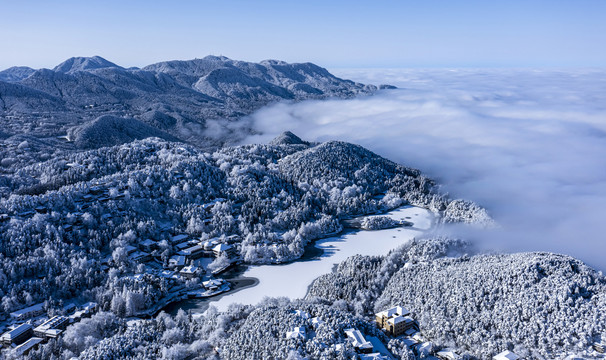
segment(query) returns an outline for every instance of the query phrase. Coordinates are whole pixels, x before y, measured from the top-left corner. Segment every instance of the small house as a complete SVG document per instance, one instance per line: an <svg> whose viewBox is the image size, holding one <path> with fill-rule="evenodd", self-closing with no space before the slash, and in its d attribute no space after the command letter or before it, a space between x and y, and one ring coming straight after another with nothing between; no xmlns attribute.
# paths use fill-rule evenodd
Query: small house
<svg viewBox="0 0 606 360"><path fill-rule="evenodd" d="M164 270L160 272L158 276L162 278L168 279L173 277L175 275L175 271L168 270Z"/></svg>
<svg viewBox="0 0 606 360"><path fill-rule="evenodd" d="M286 333L286 338L289 339L298 339L305 340L307 337L306 329L303 325L299 327L295 327L293 330Z"/></svg>
<svg viewBox="0 0 606 360"><path fill-rule="evenodd" d="M351 328L351 329L344 330L346 334L352 343L352 344L356 350L361 353L371 353L373 349L372 343L366 340L363 335L359 330Z"/></svg>
<svg viewBox="0 0 606 360"><path fill-rule="evenodd" d="M35 211L39 213L46 213L48 209L44 206L39 206L35 208Z"/></svg>
<svg viewBox="0 0 606 360"><path fill-rule="evenodd" d="M182 268L179 273L182 277L186 278L191 279L198 277L200 273L200 268L196 266L192 265L190 265Z"/></svg>
<svg viewBox="0 0 606 360"><path fill-rule="evenodd" d="M432 352L435 345L431 342L422 342L424 343L417 344L415 348L417 355L422 356L420 357L425 357L429 356Z"/></svg>
<svg viewBox="0 0 606 360"><path fill-rule="evenodd" d="M86 303L81 306L81 310L85 312L87 314L91 314L97 311L98 307L98 304L95 302L89 302L87 303Z"/></svg>
<svg viewBox="0 0 606 360"><path fill-rule="evenodd" d="M184 266L185 266L185 262L186 260L184 256L180 255L174 255L176 256L172 256L169 260L169 267L172 268L180 268Z"/></svg>
<svg viewBox="0 0 606 360"><path fill-rule="evenodd" d="M213 249L213 253L218 257L224 254L230 255L229 254L232 252L233 248L234 247L228 244L221 243L221 244L216 245Z"/></svg>
<svg viewBox="0 0 606 360"><path fill-rule="evenodd" d="M436 357L437 357L442 360L459 360L463 358L451 349L447 348L440 350L436 353Z"/></svg>
<svg viewBox="0 0 606 360"><path fill-rule="evenodd" d="M521 357L516 354L508 350L507 350L498 354L493 357L493 360L517 360Z"/></svg>
<svg viewBox="0 0 606 360"><path fill-rule="evenodd" d="M221 279L210 279L206 281L205 281L202 283L205 289L212 291L219 289L224 283L225 282Z"/></svg>
<svg viewBox="0 0 606 360"><path fill-rule="evenodd" d="M67 314L74 312L76 309L76 305L72 303L69 303L63 307L63 311L66 315Z"/></svg>
<svg viewBox="0 0 606 360"><path fill-rule="evenodd" d="M187 241L182 243L181 243L174 246L174 249L177 251L181 251L188 248L192 246L189 241Z"/></svg>

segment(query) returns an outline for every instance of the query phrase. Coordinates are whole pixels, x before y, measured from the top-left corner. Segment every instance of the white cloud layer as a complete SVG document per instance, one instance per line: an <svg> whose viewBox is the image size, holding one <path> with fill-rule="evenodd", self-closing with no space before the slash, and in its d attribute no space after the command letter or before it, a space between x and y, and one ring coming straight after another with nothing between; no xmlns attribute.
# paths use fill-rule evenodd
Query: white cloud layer
<svg viewBox="0 0 606 360"><path fill-rule="evenodd" d="M394 161L420 169L439 181L453 197L471 199L486 207L503 228L497 231L467 234L489 248L512 251L550 251L572 255L602 270L606 267L606 70L533 71L529 70L352 70L335 72L340 76L368 83L386 83L398 86L398 90L382 91L372 96L350 100L311 101L294 104L281 103L263 109L252 115L253 127L262 134L248 138L245 142L265 142L287 129L307 140L322 141L335 139L358 143Z"/></svg>

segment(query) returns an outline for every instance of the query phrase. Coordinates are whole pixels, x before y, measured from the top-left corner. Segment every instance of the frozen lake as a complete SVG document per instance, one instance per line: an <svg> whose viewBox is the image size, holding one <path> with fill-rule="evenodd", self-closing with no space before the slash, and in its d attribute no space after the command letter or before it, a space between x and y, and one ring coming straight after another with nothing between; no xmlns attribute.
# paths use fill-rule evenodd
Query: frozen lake
<svg viewBox="0 0 606 360"><path fill-rule="evenodd" d="M357 231L334 237L318 240L314 245L323 251L323 255L318 258L281 265L250 266L241 277L258 279L258 284L218 298L206 300L210 305L214 305L220 310L226 310L229 305L233 303L249 304L254 305L266 297L279 297L300 298L304 297L309 286L315 278L332 271L334 265L355 254L372 255L385 255L391 250L413 239L432 227L433 215L429 210L412 206L405 206L385 214L395 219L411 221L414 227L403 227L373 231Z"/></svg>

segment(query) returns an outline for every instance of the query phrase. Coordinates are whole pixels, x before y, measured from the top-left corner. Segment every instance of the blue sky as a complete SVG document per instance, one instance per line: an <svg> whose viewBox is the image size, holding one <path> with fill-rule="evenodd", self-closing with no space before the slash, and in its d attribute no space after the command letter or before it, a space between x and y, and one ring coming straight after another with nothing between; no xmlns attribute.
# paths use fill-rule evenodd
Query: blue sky
<svg viewBox="0 0 606 360"><path fill-rule="evenodd" d="M33 67L52 67L68 57L100 55L123 66L142 66L162 60L195 58L211 54L252 61L272 58L294 62L311 61L330 68L351 67L606 67L606 1L579 0L573 1L392 1L388 0L366 1L289 1L188 0L170 1L107 0L103 1L16 1L0 0L0 33L2 37L0 69L15 65L25 65Z"/></svg>

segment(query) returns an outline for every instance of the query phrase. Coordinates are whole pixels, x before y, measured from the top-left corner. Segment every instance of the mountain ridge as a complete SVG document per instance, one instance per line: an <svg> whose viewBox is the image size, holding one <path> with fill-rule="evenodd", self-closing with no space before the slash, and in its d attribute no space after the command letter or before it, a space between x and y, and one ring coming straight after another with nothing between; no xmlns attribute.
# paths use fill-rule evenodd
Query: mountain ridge
<svg viewBox="0 0 606 360"><path fill-rule="evenodd" d="M267 60L257 63L235 60L222 56L208 56L200 59L163 61L140 68L125 68L98 56L69 58L52 69L11 68L0 72L0 118L11 119L9 126L5 131L9 136L18 135L49 139L63 137L73 129L105 115L134 119L144 122L150 117L175 119L159 129L180 141L206 148L215 148L224 144L234 144L250 132L250 124L243 117L268 104L281 101L300 101L309 99L346 98L374 93L377 87L338 78L323 68L311 63L288 63L277 60ZM57 143L56 147L79 149L74 143ZM153 120L149 125L155 127Z"/></svg>

